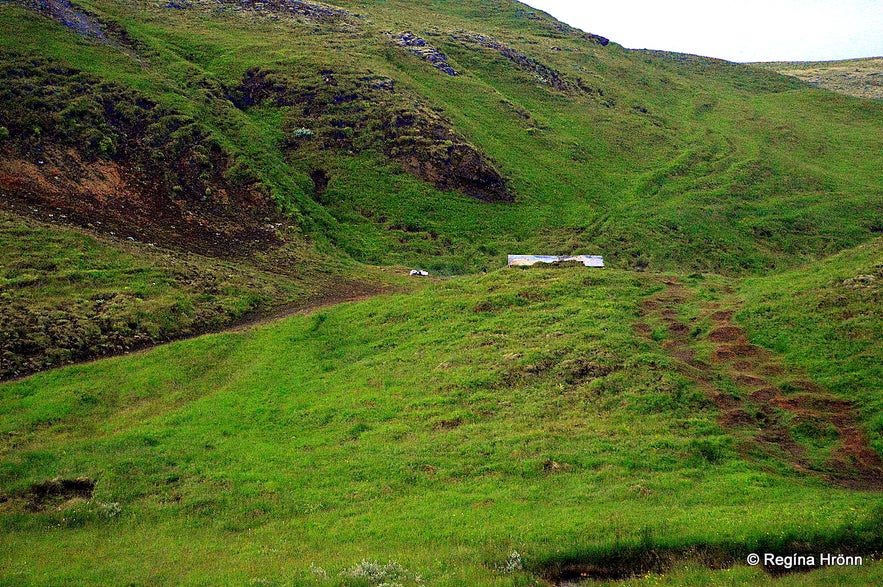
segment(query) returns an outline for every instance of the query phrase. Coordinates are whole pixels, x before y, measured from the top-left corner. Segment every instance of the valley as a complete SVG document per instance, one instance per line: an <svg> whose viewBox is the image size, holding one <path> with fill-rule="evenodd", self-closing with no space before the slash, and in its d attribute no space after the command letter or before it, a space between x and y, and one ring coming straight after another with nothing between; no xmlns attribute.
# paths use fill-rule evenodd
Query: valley
<svg viewBox="0 0 883 587"><path fill-rule="evenodd" d="M6 585L224 585L447 586L474 585L865 585L883 582L883 367L883 102L860 91L828 91L779 64L744 65L679 53L630 50L514 1L439 1L14 0L0 3L0 583ZM745 562L749 554L861 556L862 565L788 569ZM605 269L561 265L506 269L507 254L604 255Z"/></svg>

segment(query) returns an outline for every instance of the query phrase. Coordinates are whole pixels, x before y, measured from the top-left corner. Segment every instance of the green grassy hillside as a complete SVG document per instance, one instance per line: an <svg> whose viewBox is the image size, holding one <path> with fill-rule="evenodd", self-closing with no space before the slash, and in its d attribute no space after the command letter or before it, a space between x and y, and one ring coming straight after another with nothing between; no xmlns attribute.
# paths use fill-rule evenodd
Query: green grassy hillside
<svg viewBox="0 0 883 587"><path fill-rule="evenodd" d="M807 369L814 379L827 386L843 397L852 399L865 414L875 436L875 449L883 453L880 391L883 387L883 368L879 358L883 329L879 310L883 287L883 242L878 239L856 249L844 252L812 267L762 279L747 280L740 288L748 305L739 318L756 334L753 340L787 357L790 363Z"/></svg>
<svg viewBox="0 0 883 587"><path fill-rule="evenodd" d="M421 263L439 271L456 273L499 264L503 254L517 250L601 252L619 266L644 265L669 269L691 268L736 273L766 271L859 244L878 230L881 104L825 94L777 74L709 59L662 53L628 51L560 24L517 3L339 3L352 13L287 12L277 2L263 5L214 3L131 4L97 1L81 5L109 32L104 44L11 4L2 6L4 50L21 55L37 54L139 92L174 114L190 118L231 163L210 157L215 169L237 165L284 209L293 210L300 231L331 242L361 262ZM404 30L443 53L458 75L451 76L396 42ZM260 100L244 99L251 67L272 73L274 82L260 89ZM17 152L37 140L22 122L2 121ZM469 182L483 182L516 202L489 204L473 197Z"/></svg>
<svg viewBox="0 0 883 587"><path fill-rule="evenodd" d="M880 232L883 105L819 91L772 72L695 56L628 50L514 2L341 2L337 7L306 2L81 2L23 0L0 4L0 205L13 215L72 224L97 236L134 241L128 252L148 263L155 246L287 274L294 290L310 291L310 267L338 273L349 264L422 266L438 274L460 274L501 266L507 253L602 253L612 267L754 275L787 268L864 242ZM289 299L271 295L257 305L264 311ZM245 293L232 295L240 307L255 305ZM136 321L132 332L151 329L150 318ZM217 324L231 323L229 312Z"/></svg>
<svg viewBox="0 0 883 587"><path fill-rule="evenodd" d="M746 386L721 364L697 377L699 363L677 351L678 328L665 327L668 306L684 321L699 315L688 343L699 351L716 340L705 310L725 308L734 294L727 283L709 278L680 283L669 277L610 271L538 269L503 271L429 286L418 292L345 305L240 332L201 337L130 356L52 371L0 387L0 429L3 433L2 576L5 584L380 584L339 574L364 560L395 561L409 571L401 584L454 585L472 584L525 585L582 561L615 572L659 572L678 567L668 581L763 582L764 572L740 564L748 552L873 552L881 547L879 493L849 489L861 474L837 476L814 460L806 470L789 441L766 434L793 416L783 407L752 424L727 418L717 390L749 402ZM825 571L781 581L788 584L866 583L881 573L877 564ZM838 452L838 430L793 437L811 458ZM770 381L791 381L806 375L789 362L789 370ZM805 393L775 382L775 392L787 400ZM95 484L77 494L75 479ZM871 404L861 417L880 417ZM702 570L704 564L727 567L725 571ZM879 341L867 351L880 359Z"/></svg>
<svg viewBox="0 0 883 587"><path fill-rule="evenodd" d="M0 380L46 371L0 385L0 585L311 585L364 586L565 585L578 580L618 580L637 585L868 585L882 581L883 327L879 317L883 226L883 103L834 94L771 71L683 54L629 50L512 1L217 1L16 0L0 6ZM783 575L744 564L748 553L861 555L864 564ZM609 268L502 269L507 253L603 254ZM428 268L431 280L407 279L408 267Z"/></svg>

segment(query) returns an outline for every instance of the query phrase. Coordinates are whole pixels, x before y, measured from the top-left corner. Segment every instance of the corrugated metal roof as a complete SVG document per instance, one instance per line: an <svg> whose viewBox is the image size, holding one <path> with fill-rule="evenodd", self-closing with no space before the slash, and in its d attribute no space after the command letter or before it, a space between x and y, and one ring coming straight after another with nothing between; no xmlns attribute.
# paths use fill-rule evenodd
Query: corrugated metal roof
<svg viewBox="0 0 883 587"><path fill-rule="evenodd" d="M508 255L508 266L529 266L538 263L550 263L574 261L583 263L585 267L596 267L603 268L604 264L603 257L594 255L557 256L539 255Z"/></svg>

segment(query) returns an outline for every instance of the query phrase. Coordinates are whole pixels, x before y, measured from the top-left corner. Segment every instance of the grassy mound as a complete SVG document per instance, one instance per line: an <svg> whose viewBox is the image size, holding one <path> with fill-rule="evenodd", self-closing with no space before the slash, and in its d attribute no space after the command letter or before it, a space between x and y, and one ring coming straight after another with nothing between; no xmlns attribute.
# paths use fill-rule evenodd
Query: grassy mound
<svg viewBox="0 0 883 587"><path fill-rule="evenodd" d="M529 583L553 561L604 561L603 553L645 548L688 552L698 545L713 545L739 561L753 548L815 543L823 536L842 535L871 550L877 495L830 487L824 479L792 469L784 456L748 454L718 420L720 411L659 340L642 334L640 304L665 290L656 276L578 269L508 270L434 285L410 295L384 296L234 333L205 336L125 357L53 371L3 386L0 423L6 450L1 467L4 580L33 582L32 567L54 582L183 584L263 582L271 584L365 584L367 570L394 560L406 581L436 585ZM51 507L35 508L33 488L53 479L93 479L92 499L71 497ZM737 567L733 571L744 580L760 581L762 570ZM873 567L835 572L861 578L875 572Z"/></svg>

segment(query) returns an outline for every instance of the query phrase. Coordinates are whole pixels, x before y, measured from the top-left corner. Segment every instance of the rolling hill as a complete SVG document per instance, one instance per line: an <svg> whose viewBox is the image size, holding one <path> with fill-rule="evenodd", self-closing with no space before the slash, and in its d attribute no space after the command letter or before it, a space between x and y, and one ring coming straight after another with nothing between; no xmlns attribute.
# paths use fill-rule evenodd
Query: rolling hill
<svg viewBox="0 0 883 587"><path fill-rule="evenodd" d="M821 62L785 62L755 63L751 65L765 68L803 80L812 85L840 93L857 97L871 99L883 99L883 57Z"/></svg>
<svg viewBox="0 0 883 587"><path fill-rule="evenodd" d="M625 580L627 584L767 584L857 584L881 580L883 461L883 327L879 315L883 259L883 102L834 93L777 72L693 55L624 49L614 41L569 26L517 2L224 0L13 0L0 6L0 380L0 427L0 584L291 585L563 585L576 580ZM748 553L861 555L864 563L797 574L743 564ZM505 270L506 253L604 254L607 270L567 267ZM429 269L429 280L407 279L410 266Z"/></svg>

